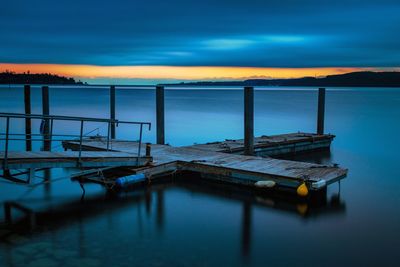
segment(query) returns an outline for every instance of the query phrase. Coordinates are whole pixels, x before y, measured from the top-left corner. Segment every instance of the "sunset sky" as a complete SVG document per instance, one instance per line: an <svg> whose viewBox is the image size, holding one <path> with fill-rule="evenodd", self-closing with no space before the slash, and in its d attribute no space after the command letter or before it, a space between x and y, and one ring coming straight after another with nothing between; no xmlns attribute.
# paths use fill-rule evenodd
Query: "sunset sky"
<svg viewBox="0 0 400 267"><path fill-rule="evenodd" d="M249 78L286 78L308 76L317 76L363 70L398 70L400 59L399 46L400 4L398 0L365 1L354 0L333 2L285 0L274 1L260 0L239 1L231 0L219 0L185 1L181 0L159 1L115 0L111 2L93 1L42 1L13 0L4 2L0 11L0 71L9 70L20 72L49 72L73 77L90 82L115 83L127 83L131 82L148 83L163 81L244 79Z"/></svg>

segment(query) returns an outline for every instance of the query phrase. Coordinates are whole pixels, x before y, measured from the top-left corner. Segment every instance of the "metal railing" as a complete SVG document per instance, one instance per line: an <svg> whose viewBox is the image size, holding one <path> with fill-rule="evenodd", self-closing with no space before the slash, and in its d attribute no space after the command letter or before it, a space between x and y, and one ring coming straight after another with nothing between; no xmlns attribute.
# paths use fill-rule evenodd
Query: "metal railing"
<svg viewBox="0 0 400 267"><path fill-rule="evenodd" d="M3 169L7 169L9 146L9 141L23 141L27 142L38 141L48 144L50 150L52 141L66 141L66 139L53 139L53 137L74 137L79 139L73 139L79 142L79 147L78 162L81 162L83 138L88 136L83 133L85 123L90 122L107 123L106 150L109 151L110 145L111 125L117 126L120 124L139 125L139 138L138 143L137 156L140 158L143 133L143 127L148 125L148 130L151 131L151 123L149 122L126 121L110 119L80 117L51 115L27 114L19 113L0 113L0 118L4 118L6 121L6 126L5 133L0 132L0 141L5 141L4 150L4 154ZM38 134L30 133L10 133L10 121L13 119L40 120L41 122L40 133ZM54 121L71 121L80 122L80 135L58 134L53 134ZM26 136L23 138L17 138L21 136ZM42 138L32 138L39 136Z"/></svg>

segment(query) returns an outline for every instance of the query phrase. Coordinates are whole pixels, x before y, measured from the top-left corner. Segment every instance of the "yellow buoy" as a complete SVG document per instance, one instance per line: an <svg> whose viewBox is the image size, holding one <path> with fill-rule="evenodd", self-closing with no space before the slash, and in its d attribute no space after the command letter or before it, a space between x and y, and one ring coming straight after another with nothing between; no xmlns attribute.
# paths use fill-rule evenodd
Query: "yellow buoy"
<svg viewBox="0 0 400 267"><path fill-rule="evenodd" d="M303 197L307 196L309 192L307 187L305 183L303 182L297 189L297 193L298 195Z"/></svg>

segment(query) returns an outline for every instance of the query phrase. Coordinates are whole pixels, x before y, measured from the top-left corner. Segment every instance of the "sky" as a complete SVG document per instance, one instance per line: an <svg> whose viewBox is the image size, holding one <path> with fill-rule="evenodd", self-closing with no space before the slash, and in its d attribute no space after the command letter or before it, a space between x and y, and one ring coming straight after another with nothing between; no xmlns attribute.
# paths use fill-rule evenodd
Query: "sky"
<svg viewBox="0 0 400 267"><path fill-rule="evenodd" d="M74 0L42 0L34 1L18 0L8 1L2 0L0 11L0 70L48 72L71 76L87 81L111 83L138 81L143 83L167 80L221 80L251 78L284 78L308 76L317 76L363 70L398 70L400 66L400 0L387 0L374 1L368 0L327 1L321 0L240 0L194 0L190 1L176 0L161 1L147 0L80 1Z"/></svg>

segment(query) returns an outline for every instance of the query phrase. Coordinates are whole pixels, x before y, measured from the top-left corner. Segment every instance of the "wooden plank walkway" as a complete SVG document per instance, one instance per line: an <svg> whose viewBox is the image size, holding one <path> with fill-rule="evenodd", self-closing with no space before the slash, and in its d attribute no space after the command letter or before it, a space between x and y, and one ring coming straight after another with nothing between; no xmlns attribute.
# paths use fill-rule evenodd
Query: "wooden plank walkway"
<svg viewBox="0 0 400 267"><path fill-rule="evenodd" d="M318 134L297 132L299 133L294 133L275 135L255 137L254 140L254 146L255 154L259 156L278 156L290 154L295 154L301 152L307 152L325 149L329 149L332 142L335 136L330 134ZM197 144L190 146L203 150L228 153L243 154L244 150L244 139L228 139L224 141L214 142L203 144Z"/></svg>
<svg viewBox="0 0 400 267"><path fill-rule="evenodd" d="M318 190L345 177L348 171L341 168L315 164L254 156L247 156L213 151L213 149L208 150L206 146L197 145L184 147L173 147L166 145L152 145L151 153L154 161L148 166L136 170L136 173L144 173L150 180L153 175L159 175L171 170L180 171L193 171L199 173L206 178L237 184L252 186L258 181L271 180L276 182L279 186L292 187L297 188L304 180L309 184L311 190ZM113 140L111 144L111 149L115 151L127 152L132 151L137 151L138 143L134 142L120 141ZM100 150L105 149L105 143L100 140L88 140L83 143L84 149L91 150ZM63 146L67 149L76 149L79 143L72 141L64 141ZM216 146L210 146L212 149Z"/></svg>
<svg viewBox="0 0 400 267"><path fill-rule="evenodd" d="M109 167L116 166L114 167L123 166L142 166L150 162L152 159L148 157L142 157L138 158L135 154L123 152L117 152L113 151L109 152L105 151L82 151L80 161L79 160L79 152L75 151L63 151L59 152L41 151L27 151L21 152L9 151L8 154L7 169L48 168L57 168L80 167ZM4 152L0 152L0 166L3 166L5 154Z"/></svg>

